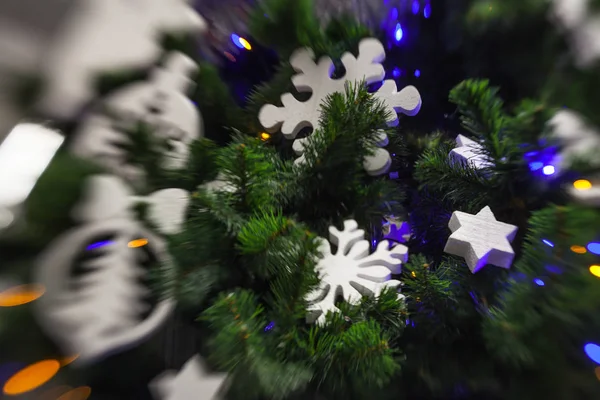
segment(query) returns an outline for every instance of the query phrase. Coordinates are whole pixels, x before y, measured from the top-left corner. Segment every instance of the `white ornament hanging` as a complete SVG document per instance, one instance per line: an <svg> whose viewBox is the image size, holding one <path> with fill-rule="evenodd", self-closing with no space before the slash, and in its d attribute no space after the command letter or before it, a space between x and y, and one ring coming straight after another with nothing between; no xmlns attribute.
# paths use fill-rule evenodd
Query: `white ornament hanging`
<svg viewBox="0 0 600 400"><path fill-rule="evenodd" d="M38 106L40 111L58 118L73 118L82 106L95 96L94 85L100 73L126 69L146 67L156 61L161 54L160 35L166 32L199 32L205 29L205 21L188 5L186 0L142 0L135 3L112 0L99 1L89 0L79 0L76 7L70 11L71 17L64 23L59 35L53 41L44 61L43 74L47 83ZM39 12L35 7L32 11Z"/></svg>
<svg viewBox="0 0 600 400"><path fill-rule="evenodd" d="M199 356L196 355L187 361L179 373L168 371L164 373L151 382L150 386L153 396L156 400L216 400L218 394L222 389L226 378L226 374L219 373L209 375Z"/></svg>
<svg viewBox="0 0 600 400"><path fill-rule="evenodd" d="M518 228L512 225L497 221L490 208L486 206L477 214L473 215L458 211L453 213L448 226L452 232L446 244L444 251L450 254L459 256L464 258L471 272L476 273L487 264L507 269L511 267L514 257L514 251L510 243L516 235Z"/></svg>
<svg viewBox="0 0 600 400"><path fill-rule="evenodd" d="M174 52L168 56L164 66L155 69L147 82L137 82L109 94L104 101L104 106L112 113L118 114L120 120L124 120L131 125L137 121L142 121L150 126L153 135L166 140L170 149L165 151L163 167L170 170L184 168L189 158L189 144L202 135L202 122L200 114L191 100L186 97L185 93L193 84L189 77L197 68L195 62L181 53ZM71 148L74 153L82 157L93 160L132 183L138 183L145 173L139 167L128 164L127 153L122 147L130 143L129 138L120 130L119 122L108 116L94 113L86 118L76 136Z"/></svg>
<svg viewBox="0 0 600 400"><path fill-rule="evenodd" d="M272 132L279 129L287 139L295 139L294 150L298 155L303 154L307 139L296 139L299 132L306 127L312 127L314 131L318 130L322 111L321 106L324 100L333 93L344 93L346 84L354 84L363 80L368 84L382 81L386 75L381 63L385 58L384 46L377 39L369 38L361 41L359 45L359 53L358 57L346 52L341 59L346 71L345 76L339 79L333 79L334 65L330 57L324 57L316 62L313 50L306 48L296 50L290 59L290 63L298 74L292 77L292 81L297 91L313 93L306 102L299 101L290 93L283 94L281 100L283 107L268 104L262 107L259 114L259 121L266 129ZM398 124L397 112L412 116L417 114L421 105L421 96L415 87L409 86L398 92L396 84L393 80L386 80L378 91L372 95L388 108L390 117L387 122L390 127ZM389 153L382 149L377 149L375 155L364 161L364 167L370 175L378 175L386 172L392 162ZM387 138L380 135L380 143L387 143ZM304 163L302 156L296 163Z"/></svg>
<svg viewBox="0 0 600 400"><path fill-rule="evenodd" d="M486 156L483 150L483 146L475 141L465 136L459 134L456 139L457 147L450 151L450 156L453 161L469 166L474 169L482 169L491 167L493 165Z"/></svg>
<svg viewBox="0 0 600 400"><path fill-rule="evenodd" d="M594 62L600 58L600 13L592 13L591 10L590 0L552 0L553 16L560 26L566 30L573 48L573 52L578 65L584 68L591 66Z"/></svg>
<svg viewBox="0 0 600 400"><path fill-rule="evenodd" d="M99 175L88 178L83 204L74 208L73 215L81 224L57 238L41 255L35 268L35 280L46 288L45 294L35 303L37 317L41 325L67 354L79 354L77 363L88 364L114 353L134 346L154 332L167 318L173 307L173 300L163 299L152 309L144 300L150 291L137 281L147 273L140 265L139 252L132 243L141 241L162 266L169 268L171 261L164 241L138 222L130 210L135 201L128 189L117 177ZM92 251L96 257L82 263L85 273L80 277L73 273L77 261L86 251ZM150 208L161 206L160 194L149 198ZM168 224L161 229L174 232L174 225ZM93 243L97 238L110 237L109 241ZM159 225L166 219L162 216L153 221ZM159 211L151 211L149 215L160 215ZM148 313L146 318L139 317L143 313ZM168 215L176 215L171 208Z"/></svg>
<svg viewBox="0 0 600 400"><path fill-rule="evenodd" d="M365 235L364 230L359 229L356 220L346 220L342 232L333 226L329 228L330 242L338 247L334 253L328 241L321 238L322 243L319 249L322 254L316 267L321 279L320 286L308 295L306 299L309 303L307 321L311 323L315 321L319 324L325 324L327 311L340 312L335 305L336 296L341 295L348 303L357 304L363 295L377 297L386 287L398 287L401 283L396 280L390 280L392 273L397 274L401 272L401 264L407 261L408 255L408 248L403 245L396 245L390 250L390 244L386 241L380 241L374 253L370 254L370 243L364 239Z"/></svg>

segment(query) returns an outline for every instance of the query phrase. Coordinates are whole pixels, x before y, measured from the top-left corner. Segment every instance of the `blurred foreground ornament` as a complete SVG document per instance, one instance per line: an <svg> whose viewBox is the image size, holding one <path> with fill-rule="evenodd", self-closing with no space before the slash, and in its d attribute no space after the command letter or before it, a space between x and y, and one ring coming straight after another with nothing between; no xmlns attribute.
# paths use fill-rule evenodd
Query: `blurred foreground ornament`
<svg viewBox="0 0 600 400"><path fill-rule="evenodd" d="M458 211L454 212L449 222L449 227L452 232L446 244L444 251L450 254L459 256L464 258L471 272L475 273L488 264L507 269L511 267L514 257L514 251L510 243L514 238L518 229L516 226L497 221L494 215L489 207L485 207L477 214L473 215Z"/></svg>
<svg viewBox="0 0 600 400"><path fill-rule="evenodd" d="M158 300L155 304L147 302L149 291L139 280L148 274L143 264L149 256L155 258L160 265L168 268L172 263L163 240L137 221L130 209L136 200L118 177L98 175L87 179L84 202L74 210L73 217L82 223L56 239L43 253L38 260L35 273L37 280L46 287L46 293L36 303L36 315L41 325L67 354L80 354L74 364L87 364L117 352L134 346L154 332L167 318L173 307L173 301L168 299ZM87 246L99 237L111 237L111 244L93 248L89 256L80 261ZM130 241L141 236L147 240L146 254L129 247ZM158 218L153 221L161 228L164 218ZM167 232L176 232L172 225L165 225ZM154 207L161 204L155 201Z"/></svg>
<svg viewBox="0 0 600 400"><path fill-rule="evenodd" d="M307 101L302 102L296 99L292 93L286 93L281 96L282 108L270 103L262 107L258 116L261 124L267 131L274 132L280 129L282 133L287 139L294 140L293 149L300 157L295 161L296 165L305 163L304 150L312 135L303 139L295 139L301 130L308 127L313 128L313 135L318 130L322 111L321 106L328 96L334 93L344 93L348 84L353 85L363 80L367 85L382 81L386 75L381 63L385 58L385 51L383 45L373 37L360 41L358 58L348 52L342 55L341 59L346 71L345 76L339 79L333 79L334 65L330 58L324 57L316 62L314 53L310 48L297 49L290 58L290 63L297 73L291 80L298 91L313 93ZM421 98L417 88L408 85L398 93L395 81L386 79L373 97L381 102L387 109L389 116L388 126L395 126L399 123L397 112L412 116L419 112L421 105ZM391 165L390 153L381 148L376 148L373 155L366 157L363 162L364 169L371 175L385 174ZM375 130L377 147L387 146L388 141L387 134Z"/></svg>
<svg viewBox="0 0 600 400"><path fill-rule="evenodd" d="M150 385L153 396L156 400L214 400L218 398L219 392L223 390L227 375L222 373L208 374L199 356L196 355L186 362L186 363L178 373L169 370L153 380Z"/></svg>
<svg viewBox="0 0 600 400"><path fill-rule="evenodd" d="M400 281L391 280L391 274L399 274L401 270L401 265L408 260L408 248L403 245L396 245L390 250L390 243L384 240L379 243L374 253L370 254L370 243L365 238L365 231L358 228L357 222L353 220L345 220L342 232L334 226L329 227L330 238L329 242L321 237L320 249L322 256L318 261L316 269L321 279L319 287L307 295L306 299L309 303L308 310L307 322L312 323L316 321L320 326L326 322L326 312L340 312L335 305L336 297L341 295L347 303L356 304L360 301L363 295L376 297L386 288L390 287L395 288L400 286ZM332 254L330 242L337 247L337 251Z"/></svg>
<svg viewBox="0 0 600 400"><path fill-rule="evenodd" d="M78 156L95 161L132 184L139 184L145 177L145 172L138 166L129 164L129 154L123 147L133 143L124 131L136 129L139 122L146 124L150 131L148 134L165 141L168 147L165 151L163 168L172 170L184 168L189 158L189 146L192 141L203 136L201 115L194 104L185 94L194 84L190 77L197 69L197 65L193 60L181 53L174 52L169 54L163 66L155 68L148 81L133 83L108 95L102 104L108 113L93 112L85 117L84 121L73 142L71 149Z"/></svg>
<svg viewBox="0 0 600 400"><path fill-rule="evenodd" d="M450 156L453 161L464 165L468 165L472 168L477 170L487 168L493 166L484 152L483 146L477 142L465 136L459 134L456 139L457 147L450 151Z"/></svg>
<svg viewBox="0 0 600 400"><path fill-rule="evenodd" d="M591 11L591 0L552 0L553 16L560 26L567 31L576 60L580 67L589 67L600 58L600 13Z"/></svg>

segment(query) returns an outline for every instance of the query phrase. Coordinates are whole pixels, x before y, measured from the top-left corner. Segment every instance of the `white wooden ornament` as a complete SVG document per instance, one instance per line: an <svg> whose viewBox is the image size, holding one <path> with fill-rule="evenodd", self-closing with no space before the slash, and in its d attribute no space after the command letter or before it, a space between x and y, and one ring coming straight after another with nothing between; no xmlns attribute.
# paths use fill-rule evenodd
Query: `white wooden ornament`
<svg viewBox="0 0 600 400"><path fill-rule="evenodd" d="M79 354L78 363L89 364L114 353L134 346L154 332L167 318L173 307L173 302L168 299L160 301L145 320L139 320L138 315L150 307L142 300L149 292L148 288L140 286L137 279L146 272L140 268L135 250L129 247L131 240L145 238L149 251L156 256L160 263L168 267L172 263L164 241L135 220L130 208L135 201L128 189L117 177L99 175L88 179L83 203L74 209L73 217L83 223L59 237L45 250L38 260L35 271L35 281L45 286L46 292L35 304L37 317L41 325L67 354ZM84 266L88 271L83 277L72 276L73 265L77 258L94 239L111 236L113 240L95 251L100 252L100 256L87 262ZM158 195L149 199L151 206L161 206ZM172 225L167 225L166 230L174 230Z"/></svg>
<svg viewBox="0 0 600 400"><path fill-rule="evenodd" d="M464 258L470 270L475 273L487 264L509 269L514 258L514 252L510 243L514 238L518 229L516 226L497 221L490 208L486 206L477 214L473 215L458 211L453 213L448 226L452 232L446 244L444 251L450 254L459 256Z"/></svg>
<svg viewBox="0 0 600 400"><path fill-rule="evenodd" d="M189 144L202 135L202 122L200 114L191 100L186 97L185 93L194 83L188 78L197 68L195 62L181 53L174 52L168 56L164 66L156 68L147 82L137 82L109 94L103 104L112 112L117 113L121 119L126 121L125 125L143 121L152 127L152 133L167 140L171 148L165 154L163 167L167 169L179 169L185 166L189 158ZM120 129L122 124L105 115L91 113L84 121L71 146L72 152L84 158L91 159L133 184L139 184L145 173L139 167L128 164L127 153L122 147L131 141Z"/></svg>
<svg viewBox="0 0 600 400"><path fill-rule="evenodd" d="M287 139L294 139L303 128L312 127L314 131L318 130L322 103L332 93L344 93L346 84L364 80L368 84L384 80L385 72L381 63L385 58L384 46L377 39L369 38L361 41L359 45L359 53L358 57L346 52L341 59L346 71L345 77L338 79L332 79L334 68L333 60L326 56L315 62L314 52L310 49L305 48L297 50L290 58L290 63L298 74L292 77L292 81L297 91L313 93L306 102L300 102L290 92L281 96L283 107L267 104L259 111L259 120L265 129L273 132L279 129ZM393 126L398 124L397 112L415 116L421 108L421 98L416 88L409 86L398 92L394 80L385 80L381 88L372 95L388 107L390 114L388 125ZM392 162L388 152L379 148L374 155L364 162L365 169L372 175L378 175L387 172L386 166ZM294 149L298 155L302 154L305 144L301 142L309 139L295 140ZM306 161L301 157L297 164L302 164Z"/></svg>
<svg viewBox="0 0 600 400"><path fill-rule="evenodd" d="M320 249L322 255L316 267L321 279L320 286L308 295L306 299L309 303L308 309L307 322L322 324L326 322L327 311L340 312L335 305L336 296L341 295L348 302L354 304L358 303L363 295L377 297L385 287L398 287L401 283L396 280L391 280L391 273L397 274L401 272L401 264L407 261L408 255L408 247L401 245L397 245L390 250L388 241L381 241L374 252L370 254L370 243L364 239L365 235L364 230L359 229L356 220L346 220L342 232L333 226L329 228L330 242L337 246L337 251L333 252L328 241L322 238Z"/></svg>
<svg viewBox="0 0 600 400"><path fill-rule="evenodd" d="M450 155L451 159L456 162L471 166L472 168L477 169L490 168L493 164L488 159L483 151L483 146L477 142L465 136L459 134L456 139L457 147L450 151Z"/></svg>
<svg viewBox="0 0 600 400"><path fill-rule="evenodd" d="M161 49L159 40L162 33L171 31L186 32L199 32L205 29L205 23L184 0L141 0L135 3L118 0L95 1L91 0L80 0L61 30L60 34L54 41L45 58L43 72L48 83L37 107L43 112L59 118L73 118L83 105L93 98L95 81L100 73L123 69L144 67L156 61L160 55Z"/></svg>
<svg viewBox="0 0 600 400"><path fill-rule="evenodd" d="M573 50L578 66L585 68L591 66L594 62L600 58L600 13L592 13L590 9L590 0L552 0L552 13L554 18L560 26L568 32L568 38L572 44Z"/></svg>
<svg viewBox="0 0 600 400"><path fill-rule="evenodd" d="M164 373L151 382L150 386L153 396L156 400L214 400L218 398L218 394L222 389L227 376L221 373L213 374L208 374L199 356L196 355L186 362L182 369L177 374L173 371L168 371Z"/></svg>

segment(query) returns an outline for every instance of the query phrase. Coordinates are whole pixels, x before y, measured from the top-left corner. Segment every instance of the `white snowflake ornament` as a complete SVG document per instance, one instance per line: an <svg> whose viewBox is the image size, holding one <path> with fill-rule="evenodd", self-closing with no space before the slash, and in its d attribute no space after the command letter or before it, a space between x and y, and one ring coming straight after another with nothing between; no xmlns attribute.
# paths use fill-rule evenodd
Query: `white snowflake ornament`
<svg viewBox="0 0 600 400"><path fill-rule="evenodd" d="M444 250L447 253L459 256L464 258L471 272L476 273L487 264L509 269L515 256L510 243L514 238L518 229L516 226L497 221L494 215L489 207L485 207L477 214L473 215L458 211L453 213L449 223L449 227L453 233L449 237Z"/></svg>
<svg viewBox="0 0 600 400"><path fill-rule="evenodd" d="M119 178L112 176L93 176L88 180L83 204L74 210L74 217L83 223L58 237L45 251L38 260L35 272L37 282L45 286L47 292L35 303L37 317L41 325L67 354L79 354L78 363L88 364L135 345L149 336L166 320L173 307L173 302L168 299L159 300L154 306L146 300L151 291L139 281L148 273L142 266L144 259L139 256L150 254L160 264L167 267L172 263L163 240L136 221L130 209L136 200ZM150 197L151 208L157 206L159 196ZM141 253L135 247L145 246L147 253ZM166 229L174 229L171 224ZM83 255L84 262L79 261Z"/></svg>
<svg viewBox="0 0 600 400"><path fill-rule="evenodd" d="M294 139L303 128L312 127L314 131L319 130L319 120L322 112L321 105L328 96L334 93L344 93L346 84L353 84L364 80L368 84L384 80L385 72L381 63L385 58L384 46L377 39L370 38L361 40L359 46L359 53L358 57L346 52L341 59L346 71L345 76L339 79L333 79L334 63L329 57L323 57L315 63L314 51L306 48L297 50L290 58L290 63L298 74L292 77L292 81L297 91L313 93L306 102L298 101L290 92L281 96L283 107L268 104L262 107L259 114L259 120L263 127L271 132L281 129L282 134L288 139ZM384 104L390 112L389 127L399 124L396 113L400 112L410 116L418 114L421 104L420 94L415 87L409 86L398 92L396 84L393 80L386 80L378 91L372 95ZM372 176L387 172L386 166L392 162L389 154L384 149L377 149L376 154L364 163L365 168ZM306 139L297 139L294 144L294 150L299 155L303 153ZM301 157L299 163L305 162Z"/></svg>
<svg viewBox="0 0 600 400"><path fill-rule="evenodd" d="M216 400L218 394L222 389L227 376L221 373L208 375L206 370L199 356L195 356L188 360L179 373L171 372L166 372L151 382L150 386L153 396L157 400Z"/></svg>
<svg viewBox="0 0 600 400"><path fill-rule="evenodd" d="M120 118L130 122L143 121L151 127L153 134L165 139L171 148L165 152L163 168L169 169L179 169L184 167L188 160L190 143L202 135L202 122L200 114L191 100L186 97L185 93L193 84L189 76L198 69L195 62L181 53L174 52L168 55L164 66L155 69L147 82L136 82L108 95L103 104L112 112L118 114ZM138 167L128 164L127 153L122 147L131 141L120 131L118 124L108 116L92 113L85 120L72 145L71 150L81 157L94 160L116 174L133 183L138 182L144 174Z"/></svg>
<svg viewBox="0 0 600 400"><path fill-rule="evenodd" d="M482 145L467 137L459 134L456 139L457 147L450 151L450 157L456 162L462 163L464 165L468 165L475 169L490 168L493 164L488 159L483 151Z"/></svg>
<svg viewBox="0 0 600 400"><path fill-rule="evenodd" d="M357 304L364 295L377 297L384 288L391 287L398 287L401 283L396 280L390 280L392 273L397 274L401 272L401 264L407 261L408 255L407 246L397 245L390 250L388 241L383 241L379 243L374 253L370 254L370 243L364 239L365 235L364 230L359 229L356 220L346 220L342 232L333 226L329 228L331 243L337 246L337 250L332 253L330 245L324 238L319 250L323 253L316 267L321 279L320 287L308 295L306 299L309 303L307 320L310 324L315 321L319 324L325 324L327 311L340 312L335 305L336 296L341 295L348 303Z"/></svg>
<svg viewBox="0 0 600 400"><path fill-rule="evenodd" d="M162 33L171 31L186 32L199 32L205 29L205 21L189 7L186 0L142 0L135 3L112 0L99 1L89 0L79 0L77 5L71 12L71 16L61 30L59 37L55 38L44 62L43 73L47 83L37 108L45 113L60 118L71 118L80 110L81 106L93 98L95 80L100 73L121 69L145 67L156 61L161 54L160 37Z"/></svg>

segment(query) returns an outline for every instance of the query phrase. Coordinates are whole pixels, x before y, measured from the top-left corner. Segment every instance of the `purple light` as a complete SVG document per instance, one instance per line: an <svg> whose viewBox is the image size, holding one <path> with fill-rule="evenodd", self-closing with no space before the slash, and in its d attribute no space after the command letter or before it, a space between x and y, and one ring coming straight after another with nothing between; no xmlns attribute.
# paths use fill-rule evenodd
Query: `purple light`
<svg viewBox="0 0 600 400"><path fill-rule="evenodd" d="M555 172L555 167L551 165L546 165L543 169L543 173L548 176L553 175Z"/></svg>
<svg viewBox="0 0 600 400"><path fill-rule="evenodd" d="M412 12L415 16L416 15L419 13L420 9L420 1L418 0L414 0L412 4Z"/></svg>
<svg viewBox="0 0 600 400"><path fill-rule="evenodd" d="M393 8L391 12L391 18L392 20L396 20L398 18L399 12L398 14L398 10L397 8Z"/></svg>
<svg viewBox="0 0 600 400"><path fill-rule="evenodd" d="M426 4L424 8L424 10L423 14L426 19L430 18L431 14L431 4Z"/></svg>
<svg viewBox="0 0 600 400"><path fill-rule="evenodd" d="M596 242L592 242L587 245L587 249L592 253L595 254L600 255L600 243Z"/></svg>
<svg viewBox="0 0 600 400"><path fill-rule="evenodd" d="M398 43L399 42L402 40L403 36L403 31L400 23L399 22L396 26L395 31L395 39Z"/></svg>
<svg viewBox="0 0 600 400"><path fill-rule="evenodd" d="M419 76L420 78L421 72L418 68L416 71L415 69L414 76L418 78Z"/></svg>
<svg viewBox="0 0 600 400"><path fill-rule="evenodd" d="M545 267L545 269L549 272L555 274L562 274L562 270L560 267L550 265Z"/></svg>
<svg viewBox="0 0 600 400"><path fill-rule="evenodd" d="M273 321L269 323L264 329L265 332L267 332L273 329L273 328L275 324L275 322Z"/></svg>
<svg viewBox="0 0 600 400"><path fill-rule="evenodd" d="M587 356L593 361L598 364L600 364L600 346L594 343L588 343L584 346L584 350Z"/></svg>
<svg viewBox="0 0 600 400"><path fill-rule="evenodd" d="M554 244L550 241L546 239L543 239L542 242L550 247L554 247Z"/></svg>
<svg viewBox="0 0 600 400"><path fill-rule="evenodd" d="M537 161L535 162L531 162L529 165L529 167L531 171L535 171L540 169L543 168L544 164L541 162L537 162Z"/></svg>
<svg viewBox="0 0 600 400"><path fill-rule="evenodd" d="M396 66L393 70L392 75L396 78L398 78L401 74L401 70L397 67Z"/></svg>
<svg viewBox="0 0 600 400"><path fill-rule="evenodd" d="M92 250L109 245L113 244L115 242L109 241L100 241L102 242L97 242L87 246L86 249L87 250Z"/></svg>
<svg viewBox="0 0 600 400"><path fill-rule="evenodd" d="M538 278L536 278L535 280L534 278L534 283L535 283L539 286L545 286L545 285L544 281Z"/></svg>

